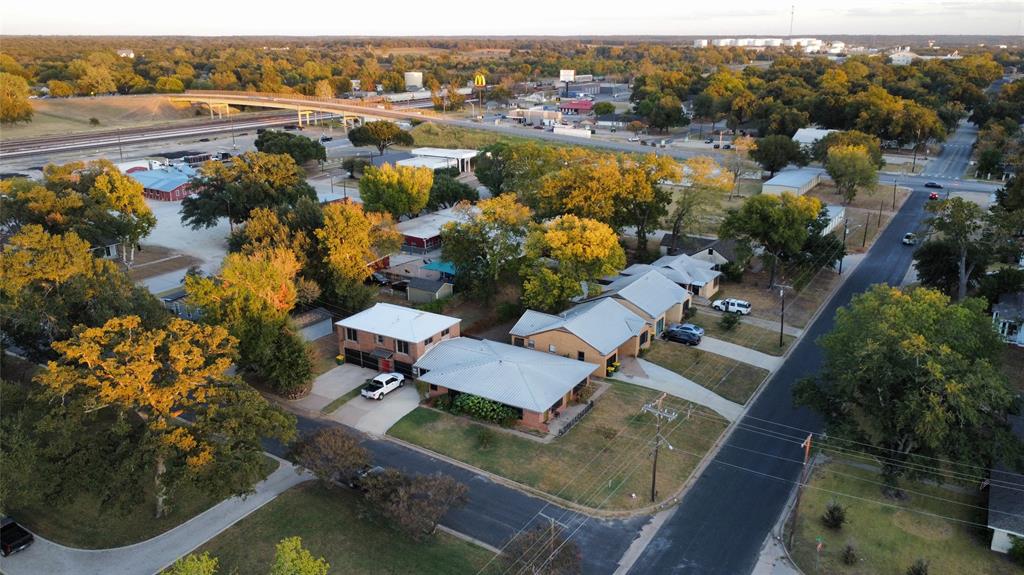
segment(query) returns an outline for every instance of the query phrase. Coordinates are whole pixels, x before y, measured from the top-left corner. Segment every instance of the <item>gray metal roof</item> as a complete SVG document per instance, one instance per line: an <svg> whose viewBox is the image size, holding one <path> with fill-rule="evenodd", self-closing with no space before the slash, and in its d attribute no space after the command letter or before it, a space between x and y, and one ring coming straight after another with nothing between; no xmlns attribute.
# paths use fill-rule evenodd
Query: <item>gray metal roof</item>
<svg viewBox="0 0 1024 575"><path fill-rule="evenodd" d="M1007 465L999 463L991 471L991 481L988 508L988 526L1015 534L1024 537L1024 477L1020 474L1023 470L1011 470ZM1019 438L1024 439L1024 416L1011 416L1009 419L1015 433Z"/></svg>
<svg viewBox="0 0 1024 575"><path fill-rule="evenodd" d="M1024 291L1020 292L1001 294L998 302L992 306L993 314L1005 319L1011 319L1024 317Z"/></svg>
<svg viewBox="0 0 1024 575"><path fill-rule="evenodd" d="M422 278L414 277L409 280L408 289L415 289L436 294L447 282Z"/></svg>
<svg viewBox="0 0 1024 575"><path fill-rule="evenodd" d="M780 171L772 178L762 184L764 185L775 185L799 188L822 176L824 170L813 168L797 168L799 169L786 170Z"/></svg>
<svg viewBox="0 0 1024 575"><path fill-rule="evenodd" d="M627 275L617 279L605 287L605 292L599 297L617 296L633 304L652 317L656 317L662 314L673 306L682 302L687 298L688 292L665 276L657 269L651 269L635 275Z"/></svg>
<svg viewBox="0 0 1024 575"><path fill-rule="evenodd" d="M611 298L603 298L578 305L559 315L554 315L528 310L510 331L511 335L526 336L555 329L562 329L578 337L603 355L607 355L634 336L640 335L646 324L645 320Z"/></svg>
<svg viewBox="0 0 1024 575"><path fill-rule="evenodd" d="M415 363L416 367L429 371L418 378L423 381L461 392L476 395L511 406L542 413L598 368L595 364L569 359L558 355L532 350L498 342L460 337L440 342Z"/></svg>

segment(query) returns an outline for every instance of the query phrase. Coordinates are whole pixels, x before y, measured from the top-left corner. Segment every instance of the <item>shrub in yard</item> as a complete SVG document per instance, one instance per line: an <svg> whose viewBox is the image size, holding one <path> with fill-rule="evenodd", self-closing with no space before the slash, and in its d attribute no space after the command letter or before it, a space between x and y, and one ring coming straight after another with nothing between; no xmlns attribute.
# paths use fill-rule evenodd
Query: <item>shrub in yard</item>
<svg viewBox="0 0 1024 575"><path fill-rule="evenodd" d="M843 551L841 556L842 562L846 565L855 565L858 559L855 549L852 545L846 545Z"/></svg>
<svg viewBox="0 0 1024 575"><path fill-rule="evenodd" d="M616 429L606 426L600 425L594 428L594 432L601 437L607 440L611 440L618 435L618 431Z"/></svg>
<svg viewBox="0 0 1024 575"><path fill-rule="evenodd" d="M95 126L100 125L100 121L98 118L92 117L90 118L89 119L89 123L91 126Z"/></svg>
<svg viewBox="0 0 1024 575"><path fill-rule="evenodd" d="M490 449L494 444L496 440L496 434L492 429L485 427L478 427L476 430L476 440L478 449L485 450Z"/></svg>
<svg viewBox="0 0 1024 575"><path fill-rule="evenodd" d="M732 282L741 283L743 278L744 266L736 262L730 262L722 268L723 279Z"/></svg>
<svg viewBox="0 0 1024 575"><path fill-rule="evenodd" d="M497 314L500 322L505 322L517 318L523 314L524 310L523 306L517 302L502 302L497 305Z"/></svg>
<svg viewBox="0 0 1024 575"><path fill-rule="evenodd" d="M452 398L449 394L445 393L435 397L433 401L433 406L439 410L448 411L452 410Z"/></svg>
<svg viewBox="0 0 1024 575"><path fill-rule="evenodd" d="M689 307L685 309L684 314L684 319L688 320L693 318L697 316L698 312L697 308L691 304Z"/></svg>
<svg viewBox="0 0 1024 575"><path fill-rule="evenodd" d="M719 326L726 331L732 331L739 325L741 318L739 314L727 312L723 314L719 321Z"/></svg>
<svg viewBox="0 0 1024 575"><path fill-rule="evenodd" d="M415 382L416 389L421 400L425 400L429 395L429 383L417 379Z"/></svg>
<svg viewBox="0 0 1024 575"><path fill-rule="evenodd" d="M1008 552L1008 555L1011 560L1019 565L1024 566L1024 538L1011 536L1011 546Z"/></svg>
<svg viewBox="0 0 1024 575"><path fill-rule="evenodd" d="M929 571L928 562L923 559L918 559L911 566L906 569L906 575L928 575Z"/></svg>
<svg viewBox="0 0 1024 575"><path fill-rule="evenodd" d="M829 528L834 529L839 529L846 521L846 509L834 500L833 500L828 503L824 512L821 518L824 525Z"/></svg>
<svg viewBox="0 0 1024 575"><path fill-rule="evenodd" d="M514 421L517 417L515 410L498 402L470 394L461 394L452 401L452 413L463 414L484 421L505 424L510 420Z"/></svg>

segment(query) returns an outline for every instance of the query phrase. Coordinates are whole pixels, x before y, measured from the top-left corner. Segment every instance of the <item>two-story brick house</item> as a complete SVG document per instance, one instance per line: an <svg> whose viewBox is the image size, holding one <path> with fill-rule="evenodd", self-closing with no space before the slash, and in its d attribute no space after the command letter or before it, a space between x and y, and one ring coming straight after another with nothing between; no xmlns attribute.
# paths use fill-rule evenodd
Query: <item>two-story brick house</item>
<svg viewBox="0 0 1024 575"><path fill-rule="evenodd" d="M397 372L412 376L412 365L430 349L442 340L460 337L460 319L387 303L378 303L372 307L335 323L340 352L349 363L383 372Z"/></svg>

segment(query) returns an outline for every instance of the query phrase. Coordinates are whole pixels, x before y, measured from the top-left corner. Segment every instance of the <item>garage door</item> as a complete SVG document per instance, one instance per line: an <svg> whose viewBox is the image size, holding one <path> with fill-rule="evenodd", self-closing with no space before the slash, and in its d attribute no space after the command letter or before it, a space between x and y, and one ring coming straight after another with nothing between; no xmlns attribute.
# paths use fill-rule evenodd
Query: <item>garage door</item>
<svg viewBox="0 0 1024 575"><path fill-rule="evenodd" d="M345 351L345 358L346 362L362 367L374 370L378 370L378 360L370 354L362 352L356 349L346 348Z"/></svg>
<svg viewBox="0 0 1024 575"><path fill-rule="evenodd" d="M407 363L398 361L395 361L393 366L395 371L409 377L413 377L413 368L412 364Z"/></svg>

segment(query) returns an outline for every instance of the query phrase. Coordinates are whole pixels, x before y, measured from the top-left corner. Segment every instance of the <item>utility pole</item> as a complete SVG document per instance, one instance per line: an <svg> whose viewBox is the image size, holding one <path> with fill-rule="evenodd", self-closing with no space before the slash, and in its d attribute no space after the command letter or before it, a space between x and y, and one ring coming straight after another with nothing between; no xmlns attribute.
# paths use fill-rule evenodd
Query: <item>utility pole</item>
<svg viewBox="0 0 1024 575"><path fill-rule="evenodd" d="M657 465L659 449L662 442L666 444L670 450L674 449L661 434L662 419L672 422L678 415L677 411L663 408L662 403L667 394L663 393L656 401L644 405L641 411L653 414L657 419L656 437L654 442L652 475L651 484L651 501L653 504L656 500L656 485Z"/></svg>
<svg viewBox="0 0 1024 575"><path fill-rule="evenodd" d="M121 137L121 128L117 128L117 132L118 146L120 159L123 163L124 160L122 144Z"/></svg>
<svg viewBox="0 0 1024 575"><path fill-rule="evenodd" d="M845 252L847 236L848 234L848 218L844 217L843 220L843 236L844 252ZM842 274L843 262L845 258L845 253L840 259L838 273L840 275Z"/></svg>
<svg viewBox="0 0 1024 575"><path fill-rule="evenodd" d="M792 547L794 537L796 528L796 521L799 506L804 484L806 483L806 478L812 445L813 434L809 434L801 446L804 450L804 460L792 513L791 520L789 542L789 546Z"/></svg>
<svg viewBox="0 0 1024 575"><path fill-rule="evenodd" d="M777 284L781 301L780 327L779 328L779 346L781 349L784 345L784 328L785 306L785 289L793 289L792 286Z"/></svg>
<svg viewBox="0 0 1024 575"><path fill-rule="evenodd" d="M795 13L795 5L791 5L791 17L789 29L789 38L791 39L793 35L793 25Z"/></svg>
<svg viewBox="0 0 1024 575"><path fill-rule="evenodd" d="M866 247L866 239L868 231L869 223L869 214L865 219L865 221L863 225L864 226L864 230L862 242L862 248Z"/></svg>

